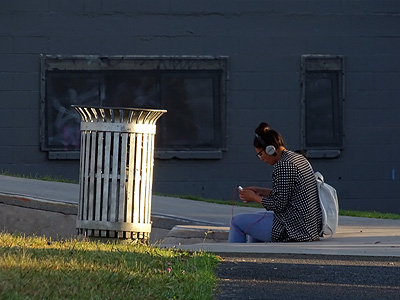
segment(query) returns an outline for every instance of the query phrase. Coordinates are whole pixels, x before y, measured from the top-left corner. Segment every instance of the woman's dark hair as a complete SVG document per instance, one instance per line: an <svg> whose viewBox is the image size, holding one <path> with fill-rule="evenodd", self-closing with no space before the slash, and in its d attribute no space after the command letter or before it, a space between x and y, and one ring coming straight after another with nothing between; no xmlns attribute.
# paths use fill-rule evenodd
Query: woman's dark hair
<svg viewBox="0 0 400 300"><path fill-rule="evenodd" d="M267 123L263 122L258 125L258 126L255 131L254 146L256 148L264 149L268 146L271 145L277 148L281 146L284 146L284 141L281 135L276 131L272 129L270 129L270 127Z"/></svg>

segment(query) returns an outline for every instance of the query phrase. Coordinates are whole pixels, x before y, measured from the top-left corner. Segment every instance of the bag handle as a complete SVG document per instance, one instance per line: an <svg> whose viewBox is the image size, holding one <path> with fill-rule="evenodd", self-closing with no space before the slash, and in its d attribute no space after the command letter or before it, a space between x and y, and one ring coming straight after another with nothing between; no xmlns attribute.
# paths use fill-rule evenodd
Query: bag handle
<svg viewBox="0 0 400 300"><path fill-rule="evenodd" d="M319 172L315 172L314 174L316 179L322 181L324 184L324 179L323 175Z"/></svg>

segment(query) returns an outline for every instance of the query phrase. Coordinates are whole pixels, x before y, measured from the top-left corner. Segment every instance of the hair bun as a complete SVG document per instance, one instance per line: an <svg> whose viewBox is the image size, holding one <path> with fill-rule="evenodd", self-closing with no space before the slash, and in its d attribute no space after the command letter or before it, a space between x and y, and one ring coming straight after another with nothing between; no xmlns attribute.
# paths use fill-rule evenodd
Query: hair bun
<svg viewBox="0 0 400 300"><path fill-rule="evenodd" d="M271 129L269 125L265 122L261 122L258 126L255 131L256 135L254 139L254 143L253 143L256 148L264 148L270 145L275 146L273 147L277 148L281 146L284 146L284 142L282 137L278 132L273 129Z"/></svg>
<svg viewBox="0 0 400 300"><path fill-rule="evenodd" d="M255 131L255 133L259 135L263 135L264 134L270 130L270 125L265 122L261 122L258 126Z"/></svg>
<svg viewBox="0 0 400 300"><path fill-rule="evenodd" d="M266 123L264 123L265 125L264 129L264 133L265 133L270 130L270 126Z"/></svg>

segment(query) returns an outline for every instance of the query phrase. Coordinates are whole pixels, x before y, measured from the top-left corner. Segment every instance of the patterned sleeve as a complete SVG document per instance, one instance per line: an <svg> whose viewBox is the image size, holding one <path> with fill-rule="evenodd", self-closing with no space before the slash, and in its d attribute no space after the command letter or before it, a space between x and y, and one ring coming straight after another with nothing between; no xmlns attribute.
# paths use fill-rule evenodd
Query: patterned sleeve
<svg viewBox="0 0 400 300"><path fill-rule="evenodd" d="M298 176L298 171L296 167L292 164L276 164L272 174L272 190L269 196L262 199L262 205L268 210L279 212L284 211L287 207L290 200L293 196L295 191L295 187Z"/></svg>

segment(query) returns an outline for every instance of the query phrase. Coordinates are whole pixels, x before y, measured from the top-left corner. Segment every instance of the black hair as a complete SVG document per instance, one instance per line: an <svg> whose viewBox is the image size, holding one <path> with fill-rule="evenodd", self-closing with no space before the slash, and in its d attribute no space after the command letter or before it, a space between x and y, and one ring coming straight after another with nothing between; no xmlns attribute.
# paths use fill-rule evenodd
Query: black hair
<svg viewBox="0 0 400 300"><path fill-rule="evenodd" d="M280 133L272 129L270 129L270 127L267 123L263 122L258 125L258 126L255 131L254 146L255 148L264 149L268 146L271 145L275 147L275 148L279 148L280 146L284 146L284 141Z"/></svg>

